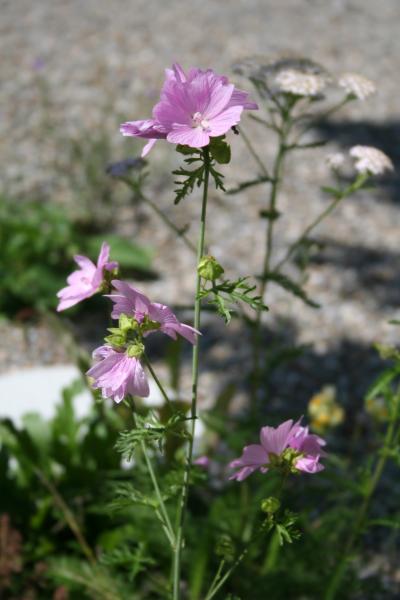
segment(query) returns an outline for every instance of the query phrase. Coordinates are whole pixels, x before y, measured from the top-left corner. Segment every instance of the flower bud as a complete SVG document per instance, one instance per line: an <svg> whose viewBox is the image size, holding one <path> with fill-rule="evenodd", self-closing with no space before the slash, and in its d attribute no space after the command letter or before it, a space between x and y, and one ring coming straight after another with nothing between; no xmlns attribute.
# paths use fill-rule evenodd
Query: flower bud
<svg viewBox="0 0 400 600"><path fill-rule="evenodd" d="M228 534L222 534L218 539L215 551L216 555L226 561L230 562L234 559L235 551L233 542L231 538Z"/></svg>
<svg viewBox="0 0 400 600"><path fill-rule="evenodd" d="M198 268L198 274L204 279L209 281L213 281L219 278L224 272L223 268L213 256L207 255L202 257L199 263Z"/></svg>
<svg viewBox="0 0 400 600"><path fill-rule="evenodd" d="M272 514L276 513L279 509L281 505L281 503L279 499L275 497L271 496L261 501L261 510L266 513L271 515Z"/></svg>
<svg viewBox="0 0 400 600"><path fill-rule="evenodd" d="M140 342L137 342L130 344L127 349L127 356L130 358L140 358L143 354L145 349L144 345Z"/></svg>
<svg viewBox="0 0 400 600"><path fill-rule="evenodd" d="M132 317L130 317L125 314L121 314L119 318L119 329L123 332L127 332L127 331L136 329L138 325L137 321Z"/></svg>

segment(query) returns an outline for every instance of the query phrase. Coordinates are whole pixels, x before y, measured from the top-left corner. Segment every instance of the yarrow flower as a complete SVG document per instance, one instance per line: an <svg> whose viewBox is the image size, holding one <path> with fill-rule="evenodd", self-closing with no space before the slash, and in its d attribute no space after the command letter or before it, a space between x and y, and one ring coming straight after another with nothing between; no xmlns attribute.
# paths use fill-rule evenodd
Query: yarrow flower
<svg viewBox="0 0 400 600"><path fill-rule="evenodd" d="M334 170L338 169L343 165L345 161L345 157L343 153L337 152L335 153L331 153L326 156L326 162L329 167Z"/></svg>
<svg viewBox="0 0 400 600"><path fill-rule="evenodd" d="M248 109L253 110L258 108L257 104L250 101L247 92L238 89L224 76L217 75L212 69L205 70L190 68L187 75L179 64L174 64L172 69L166 69L166 78L161 91L159 103L153 108L151 119L128 122L121 125L120 131L125 136L141 137L149 140L142 152L142 157L147 154L158 139L166 139L169 143L186 145L196 148L207 146L210 142L210 138L221 136L228 132L230 128L238 124L243 110Z"/></svg>
<svg viewBox="0 0 400 600"><path fill-rule="evenodd" d="M140 353L141 349L137 348L135 352L131 350L123 351L119 351L108 345L103 345L95 350L93 354L96 364L87 372L87 376L93 379L92 387L95 389L101 389L103 398L110 398L119 403L128 395L134 395L146 398L149 394L149 386L147 378L140 360ZM135 353L139 356L133 356Z"/></svg>
<svg viewBox="0 0 400 600"><path fill-rule="evenodd" d="M356 159L355 168L359 173L364 174L368 173L376 175L380 175L389 170L390 171L394 169L393 164L389 157L380 150L374 147L358 145L350 148L350 155Z"/></svg>
<svg viewBox="0 0 400 600"><path fill-rule="evenodd" d="M361 75L353 73L346 73L341 76L338 83L340 87L344 88L348 95L353 95L360 100L364 101L368 97L373 94L376 90L376 86L372 81L365 77Z"/></svg>
<svg viewBox="0 0 400 600"><path fill-rule="evenodd" d="M118 263L114 261L109 261L110 247L106 242L103 242L96 265L88 258L84 256L77 255L73 258L80 268L67 277L67 282L69 285L59 291L56 296L60 299L57 309L58 313L79 303L79 302L92 296L99 291L103 282L106 270L111 273L118 269Z"/></svg>
<svg viewBox="0 0 400 600"><path fill-rule="evenodd" d="M160 331L167 335L173 339L177 339L178 334L185 338L192 344L196 344L196 337L200 332L188 325L181 323L173 312L168 306L158 303L153 303L143 294L136 289L131 285L125 282L113 279L112 284L117 292L109 295L110 299L115 303L111 315L113 319L117 319L123 314L134 317L138 323L142 323L146 318L157 326L144 332L144 337L153 331Z"/></svg>
<svg viewBox="0 0 400 600"><path fill-rule="evenodd" d="M318 436L309 433L308 427L300 426L301 419L294 425L293 420L288 420L276 428L267 426L262 428L260 432L260 444L254 444L244 447L241 457L232 461L229 466L238 469L230 478L241 482L258 469L264 474L271 468L283 469L287 472L295 472L302 471L308 473L316 473L325 468L319 462L320 458L326 455L322 448L325 444L324 440Z"/></svg>
<svg viewBox="0 0 400 600"><path fill-rule="evenodd" d="M326 77L316 74L310 73L306 73L293 69L288 69L280 71L275 79L275 82L278 86L281 92L289 93L300 96L308 96L312 97L320 94L326 86L327 81Z"/></svg>

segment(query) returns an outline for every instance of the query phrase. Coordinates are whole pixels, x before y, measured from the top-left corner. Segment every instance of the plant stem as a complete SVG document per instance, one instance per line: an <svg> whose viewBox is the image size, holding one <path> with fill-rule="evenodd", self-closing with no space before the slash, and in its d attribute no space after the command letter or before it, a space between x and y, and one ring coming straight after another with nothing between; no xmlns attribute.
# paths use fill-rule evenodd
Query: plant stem
<svg viewBox="0 0 400 600"><path fill-rule="evenodd" d="M244 548L241 553L233 564L228 571L227 570L221 579L220 577L222 569L219 568L216 576L213 581L211 586L204 600L211 600L223 585L233 572L239 565L245 557L249 550L250 545L261 535L262 535L267 527L271 527L267 520L261 526L259 531L252 538Z"/></svg>
<svg viewBox="0 0 400 600"><path fill-rule="evenodd" d="M194 253L196 253L196 247L186 235L184 229L180 228L161 210L157 204L146 195L142 191L139 185L137 185L130 179L125 177L120 179L122 179L134 193L134 194L151 207L154 211L167 226L178 235L189 249Z"/></svg>
<svg viewBox="0 0 400 600"><path fill-rule="evenodd" d="M376 464L375 468L369 481L367 490L355 521L343 550L342 557L336 569L330 582L325 596L325 600L334 600L339 589L343 578L347 569L349 556L363 527L365 519L367 515L372 497L381 478L388 456L388 452L395 438L395 430L397 418L399 399L399 391L397 394L395 411L391 421L388 426L380 457Z"/></svg>
<svg viewBox="0 0 400 600"><path fill-rule="evenodd" d="M161 382L155 372L146 354L143 354L143 359L153 378L163 397L166 402L171 409L172 410L173 410L173 406L171 401L168 396Z"/></svg>
<svg viewBox="0 0 400 600"><path fill-rule="evenodd" d="M177 514L177 528L175 550L173 561L173 600L179 600L180 592L181 559L183 540L183 533L188 494L190 472L192 464L193 447L197 414L197 406L199 363L199 340L197 339L196 343L193 347L192 360L192 390L191 413L191 436L188 444L183 482L182 493L178 507ZM201 288L201 278L197 271L197 267L203 255L204 251L208 191L210 168L210 159L208 147L203 149L204 173L202 205L200 223L200 229L197 250L196 279L196 289L194 305L194 329L200 330L201 302L199 295Z"/></svg>
<svg viewBox="0 0 400 600"><path fill-rule="evenodd" d="M273 270L275 272L279 272L282 267L289 259L293 253L307 238L313 229L319 225L336 207L340 202L344 199L345 195L335 198L321 214L306 228L297 240L290 245L286 253L282 259L276 265Z"/></svg>
<svg viewBox="0 0 400 600"><path fill-rule="evenodd" d="M241 127L240 126L239 131L243 140L251 155L254 159L258 166L259 166L262 173L265 177L270 177L268 172L264 164L255 150L249 138L245 133Z"/></svg>
<svg viewBox="0 0 400 600"><path fill-rule="evenodd" d="M52 496L55 504L60 510L64 516L65 520L76 539L84 554L92 566L97 562L94 554L82 532L75 516L61 495L50 480L48 480L44 473L38 468L34 466L34 471L41 483L45 486Z"/></svg>
<svg viewBox="0 0 400 600"><path fill-rule="evenodd" d="M146 464L153 486L159 505L160 511L157 510L157 515L162 523L164 531L172 547L174 547L175 541L175 537L171 522L158 484L157 478L155 473L144 441L140 442L142 452L144 456ZM137 426L134 408L134 403L132 398L132 417L135 428Z"/></svg>
<svg viewBox="0 0 400 600"><path fill-rule="evenodd" d="M268 211L270 214L267 225L265 253L262 272L262 280L260 288L260 295L263 300L267 287L267 280L266 276L270 269L273 247L273 237L275 220L272 216L276 211L277 198L281 181L286 149L286 140L290 130L291 121L288 115L279 134L279 144L273 167L272 178L268 206ZM262 309L258 309L254 326L253 359L253 366L254 370L253 375L252 394L253 404L256 397L260 381L261 328Z"/></svg>

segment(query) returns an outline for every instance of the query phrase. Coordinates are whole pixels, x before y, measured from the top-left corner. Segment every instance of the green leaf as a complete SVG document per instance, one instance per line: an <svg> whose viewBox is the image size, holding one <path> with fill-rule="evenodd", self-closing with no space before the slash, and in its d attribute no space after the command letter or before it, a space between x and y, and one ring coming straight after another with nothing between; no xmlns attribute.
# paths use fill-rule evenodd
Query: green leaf
<svg viewBox="0 0 400 600"><path fill-rule="evenodd" d="M400 375L400 366L398 365L394 367L384 371L374 382L370 387L366 395L366 401L370 400L383 393L387 389L390 384L396 377Z"/></svg>
<svg viewBox="0 0 400 600"><path fill-rule="evenodd" d="M231 159L231 149L225 140L224 136L220 137L211 138L209 147L210 153L212 157L217 163L222 164L228 164Z"/></svg>
<svg viewBox="0 0 400 600"><path fill-rule="evenodd" d="M290 292L295 296L301 299L306 304L311 307L319 309L320 305L309 298L304 290L295 282L287 276L280 273L274 272L268 272L263 279L274 282L281 287L286 290Z"/></svg>

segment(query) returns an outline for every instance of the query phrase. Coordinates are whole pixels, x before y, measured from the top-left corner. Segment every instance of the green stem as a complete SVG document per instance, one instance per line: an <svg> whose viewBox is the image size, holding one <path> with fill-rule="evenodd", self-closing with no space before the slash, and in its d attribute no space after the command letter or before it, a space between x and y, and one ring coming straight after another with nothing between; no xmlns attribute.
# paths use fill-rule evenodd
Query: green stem
<svg viewBox="0 0 400 600"><path fill-rule="evenodd" d="M282 267L289 259L292 255L295 250L305 241L313 229L319 225L337 206L345 197L345 195L341 195L340 197L334 199L322 213L306 228L297 240L290 245L285 255L277 264L274 268L274 272L278 272Z"/></svg>
<svg viewBox="0 0 400 600"><path fill-rule="evenodd" d="M287 116L279 136L279 142L278 151L275 158L272 175L272 182L269 195L268 210L271 218L268 219L266 235L266 245L262 273L262 280L260 288L260 297L264 298L267 286L267 280L266 276L270 269L273 247L273 237L275 220L272 216L276 211L277 198L281 181L286 149L286 140L289 133L291 124L290 117ZM257 312L254 327L253 362L254 370L253 374L252 395L253 402L255 400L260 382L261 334L261 323L262 311L260 308Z"/></svg>
<svg viewBox="0 0 400 600"><path fill-rule="evenodd" d="M270 177L268 172L264 164L255 150L249 138L245 133L243 129L240 126L239 130L242 138L251 155L252 156L259 167L262 173L265 177Z"/></svg>
<svg viewBox="0 0 400 600"><path fill-rule="evenodd" d="M231 567L223 576L222 578L220 577L221 573L221 569L219 569L207 594L204 600L211 600L228 579L232 573L240 564L247 554L252 543L261 535L262 535L267 527L271 527L267 520L261 526L259 531L253 537L248 543L243 550Z"/></svg>
<svg viewBox="0 0 400 600"><path fill-rule="evenodd" d="M210 595L213 591L215 587L218 583L221 575L221 573L225 564L225 560L221 560L218 569L214 578L211 584L205 600L208 600L211 596Z"/></svg>
<svg viewBox="0 0 400 600"><path fill-rule="evenodd" d="M128 178L121 178L127 184L129 188L133 190L134 194L151 207L152 209L169 228L176 233L178 237L182 239L186 246L194 253L196 252L196 247L186 235L184 229L178 227L159 207L159 206L141 191L140 187Z"/></svg>
<svg viewBox="0 0 400 600"><path fill-rule="evenodd" d="M71 510L61 495L53 484L38 467L33 467L33 469L38 478L47 489L53 497L54 503L62 513L68 526L74 535L83 553L86 557L91 565L96 564L96 559L94 554L83 534L73 512Z"/></svg>
<svg viewBox="0 0 400 600"><path fill-rule="evenodd" d="M369 508L372 497L381 478L388 456L388 452L395 438L395 427L396 427L399 397L397 394L395 413L388 427L385 438L380 458L377 462L362 503L346 544L342 553L342 557L336 569L330 582L325 596L325 600L334 600L339 589L342 581L347 569L349 556L362 530Z"/></svg>
<svg viewBox="0 0 400 600"><path fill-rule="evenodd" d="M155 372L146 354L143 354L143 359L153 378L163 397L169 407L173 410L173 406L171 401L168 396L161 382Z"/></svg>
<svg viewBox="0 0 400 600"><path fill-rule="evenodd" d="M197 340L193 347L192 360L192 390L191 413L191 436L188 444L182 491L177 513L177 527L176 540L173 564L173 600L179 600L180 594L181 554L182 554L183 536L184 525L189 486L189 480L192 463L194 437L195 433L195 427L197 416L197 406L199 363L199 340ZM208 190L210 169L210 159L208 147L203 149L204 171L203 193L200 223L200 230L197 249L196 280L196 292L194 304L194 329L200 330L201 302L199 296L201 289L201 278L197 271L197 267L203 255L204 251Z"/></svg>
<svg viewBox="0 0 400 600"><path fill-rule="evenodd" d="M158 483L157 478L155 473L144 441L141 441L140 445L153 486L159 505L159 511L157 510L156 512L163 526L164 531L172 547L175 545L175 537L173 529ZM134 426L137 426L134 409L134 404L132 398L132 415Z"/></svg>

